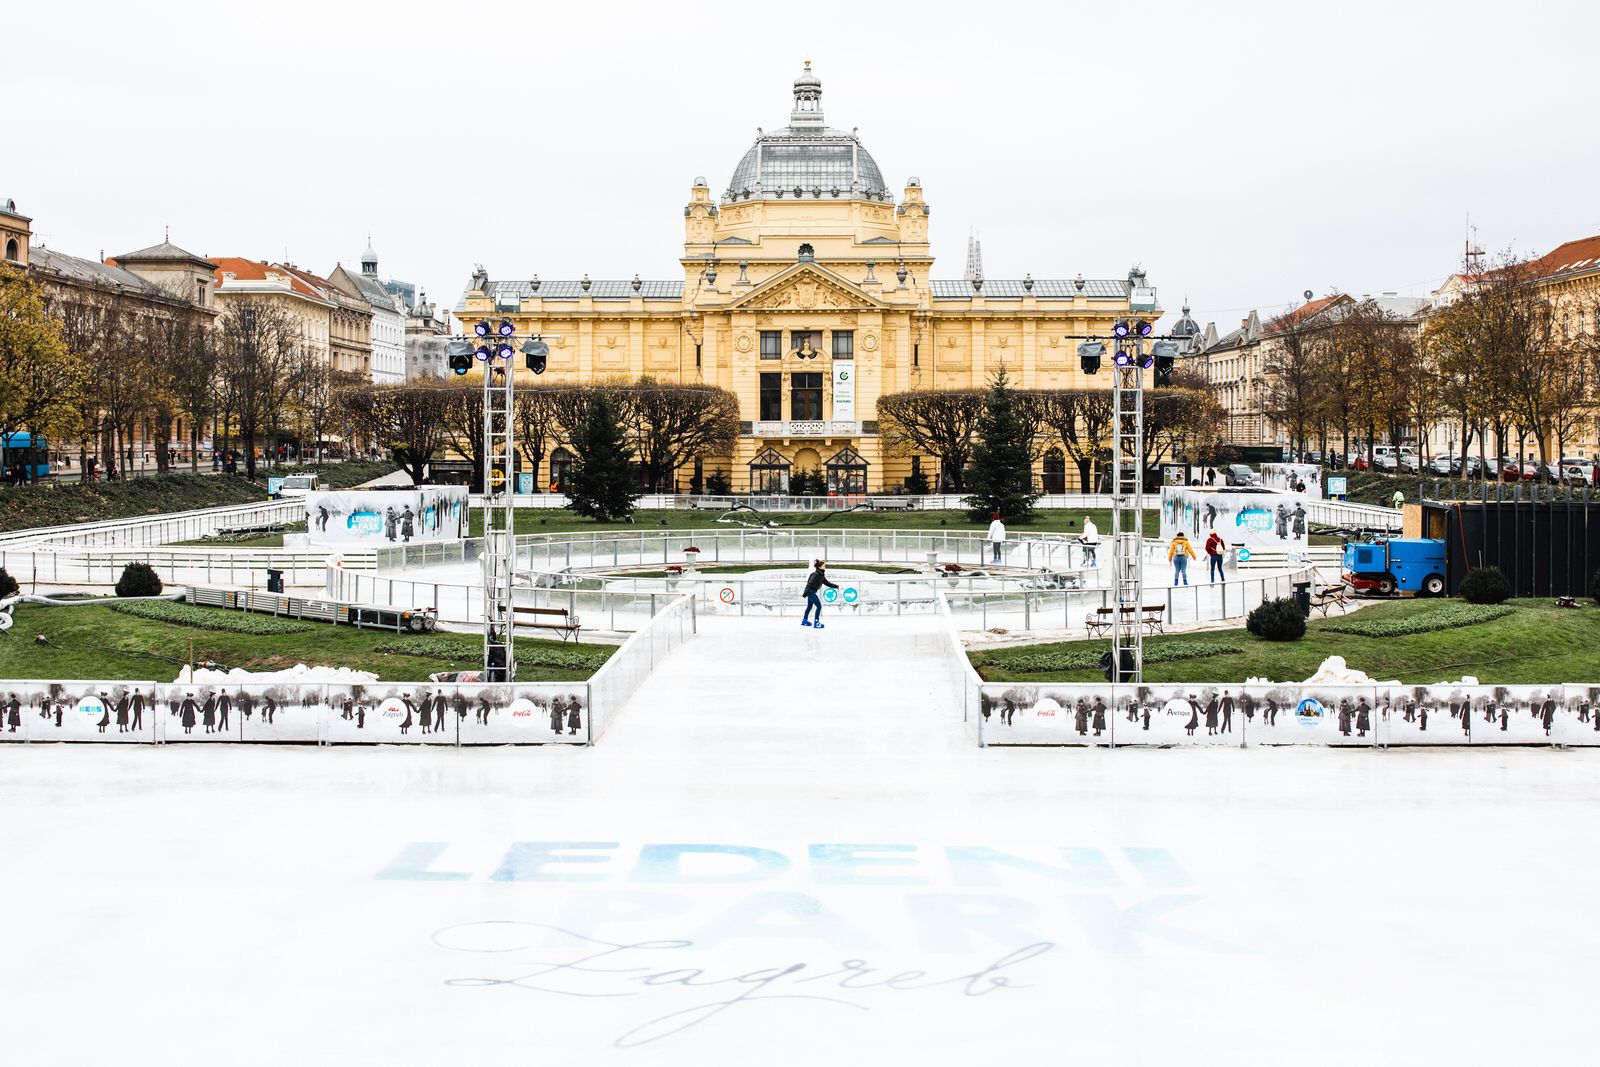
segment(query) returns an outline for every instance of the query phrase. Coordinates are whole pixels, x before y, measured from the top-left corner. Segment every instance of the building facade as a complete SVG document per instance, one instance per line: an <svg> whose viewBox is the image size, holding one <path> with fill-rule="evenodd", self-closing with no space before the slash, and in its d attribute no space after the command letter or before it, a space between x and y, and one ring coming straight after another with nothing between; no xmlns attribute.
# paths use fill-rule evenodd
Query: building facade
<svg viewBox="0 0 1600 1067"><path fill-rule="evenodd" d="M428 378L440 379L447 376L446 349L449 338L448 323L437 319L434 308L423 290L416 305L409 309L405 322L405 381L412 381Z"/></svg>
<svg viewBox="0 0 1600 1067"><path fill-rule="evenodd" d="M226 314L230 306L243 299L263 300L281 308L294 323L300 343L312 357L324 364L331 364L331 344L333 303L320 288L307 282L301 272L281 265L237 257L216 257L214 298L220 311Z"/></svg>
<svg viewBox="0 0 1600 1067"><path fill-rule="evenodd" d="M379 278L377 257L370 245L361 258L360 273L351 273L338 264L328 279L340 292L365 300L370 310L370 381L374 384L392 384L405 380L406 305L400 296L389 290Z"/></svg>
<svg viewBox="0 0 1600 1067"><path fill-rule="evenodd" d="M546 380L577 383L647 375L670 381L720 385L740 400L740 436L731 455L701 458L701 474L724 473L735 491L782 491L797 471L818 471L835 492L881 492L903 486L915 462L932 477L932 460L886 450L875 415L879 396L913 390L982 388L1002 368L1020 388L1085 387L1072 335L1108 335L1116 317L1160 314L1155 291L1137 269L1117 279L935 277L929 203L918 178L907 178L897 197L859 136L824 124L820 81L808 65L795 83L788 125L759 135L738 161L720 194L697 177L682 208L685 231L679 277L661 280L493 279L479 267L454 311L465 322L507 316L524 332L552 335ZM550 471L539 471L538 484L550 484ZM680 471L680 489L695 472Z"/></svg>

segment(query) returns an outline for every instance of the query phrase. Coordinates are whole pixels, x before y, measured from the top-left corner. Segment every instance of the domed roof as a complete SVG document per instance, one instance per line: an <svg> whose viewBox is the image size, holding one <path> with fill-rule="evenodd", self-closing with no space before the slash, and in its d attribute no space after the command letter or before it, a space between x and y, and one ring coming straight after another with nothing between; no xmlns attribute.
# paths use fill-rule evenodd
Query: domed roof
<svg viewBox="0 0 1600 1067"><path fill-rule="evenodd" d="M724 198L730 200L757 198L828 198L892 200L880 168L855 134L825 126L820 103L821 84L807 60L806 69L794 82L794 105L788 126L771 132L763 131L732 173Z"/></svg>
<svg viewBox="0 0 1600 1067"><path fill-rule="evenodd" d="M1182 316L1173 326L1170 332L1172 336L1182 338L1195 337L1200 335L1202 331L1198 325L1190 316L1190 308L1186 303L1182 309Z"/></svg>

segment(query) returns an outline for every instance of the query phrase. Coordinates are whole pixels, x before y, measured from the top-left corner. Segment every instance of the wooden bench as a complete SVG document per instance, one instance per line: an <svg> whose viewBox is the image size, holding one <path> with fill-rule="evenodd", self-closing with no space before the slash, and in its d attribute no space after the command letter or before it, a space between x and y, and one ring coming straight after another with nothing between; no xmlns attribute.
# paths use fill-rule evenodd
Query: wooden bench
<svg viewBox="0 0 1600 1067"><path fill-rule="evenodd" d="M1091 636L1109 632L1112 626L1113 617L1119 610L1124 618L1137 615L1139 623L1147 633L1164 633L1164 619L1166 608L1163 603L1138 607L1126 606L1119 609L1108 607L1101 607L1087 614L1085 618L1085 628Z"/></svg>
<svg viewBox="0 0 1600 1067"><path fill-rule="evenodd" d="M571 637L575 642L581 629L578 617L565 608L546 608L522 606L513 606L515 625L538 629L552 629L561 632L563 641ZM524 616L530 617L532 621L523 621Z"/></svg>
<svg viewBox="0 0 1600 1067"><path fill-rule="evenodd" d="M1311 595L1310 602L1311 609L1320 611L1325 618L1328 614L1328 610L1333 607L1345 608L1350 604L1343 584L1327 586Z"/></svg>
<svg viewBox="0 0 1600 1067"><path fill-rule="evenodd" d="M872 510L896 510L909 511L915 509L915 502L910 496L904 497L869 497L867 501L867 509Z"/></svg>

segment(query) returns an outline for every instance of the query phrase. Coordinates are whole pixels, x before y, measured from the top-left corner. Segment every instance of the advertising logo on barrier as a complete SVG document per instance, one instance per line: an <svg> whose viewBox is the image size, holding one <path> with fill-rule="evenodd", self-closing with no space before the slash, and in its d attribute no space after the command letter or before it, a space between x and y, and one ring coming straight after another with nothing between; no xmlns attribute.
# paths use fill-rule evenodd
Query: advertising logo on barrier
<svg viewBox="0 0 1600 1067"><path fill-rule="evenodd" d="M1273 524L1271 512L1264 509L1254 508L1246 508L1239 511L1236 517L1236 525L1241 528L1266 533L1272 530Z"/></svg>
<svg viewBox="0 0 1600 1067"><path fill-rule="evenodd" d="M81 713L86 715L101 716L106 710L106 706L98 696L91 694L83 697L78 703L77 710Z"/></svg>
<svg viewBox="0 0 1600 1067"><path fill-rule="evenodd" d="M269 477L267 480L267 492L270 497L276 497L282 488L285 478L281 477Z"/></svg>
<svg viewBox="0 0 1600 1067"><path fill-rule="evenodd" d="M1295 716L1298 722L1309 728L1314 728L1320 725L1326 714L1324 706L1315 698L1307 697L1298 702L1295 709Z"/></svg>
<svg viewBox="0 0 1600 1067"><path fill-rule="evenodd" d="M1040 725L1049 726L1058 726L1065 723L1065 715L1059 702L1053 698L1043 697L1034 707L1032 713L1034 718Z"/></svg>
<svg viewBox="0 0 1600 1067"><path fill-rule="evenodd" d="M540 718L538 706L530 699L523 697L516 697L506 706L512 725L520 727L533 727Z"/></svg>
<svg viewBox="0 0 1600 1067"><path fill-rule="evenodd" d="M347 522L347 528L358 535L372 534L382 534L383 522L382 516L376 512L363 510L350 513Z"/></svg>
<svg viewBox="0 0 1600 1067"><path fill-rule="evenodd" d="M378 708L378 716L382 721L399 723L407 717L407 706L401 699L391 698L381 702Z"/></svg>

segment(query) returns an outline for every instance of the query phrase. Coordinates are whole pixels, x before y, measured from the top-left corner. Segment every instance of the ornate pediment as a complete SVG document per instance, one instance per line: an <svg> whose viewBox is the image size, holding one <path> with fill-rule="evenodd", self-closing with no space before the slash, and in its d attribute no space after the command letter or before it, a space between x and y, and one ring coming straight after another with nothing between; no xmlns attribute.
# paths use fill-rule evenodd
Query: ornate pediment
<svg viewBox="0 0 1600 1067"><path fill-rule="evenodd" d="M800 263L773 277L730 306L743 309L768 311L789 310L809 311L824 310L863 310L882 307L880 302L844 278L812 263Z"/></svg>

